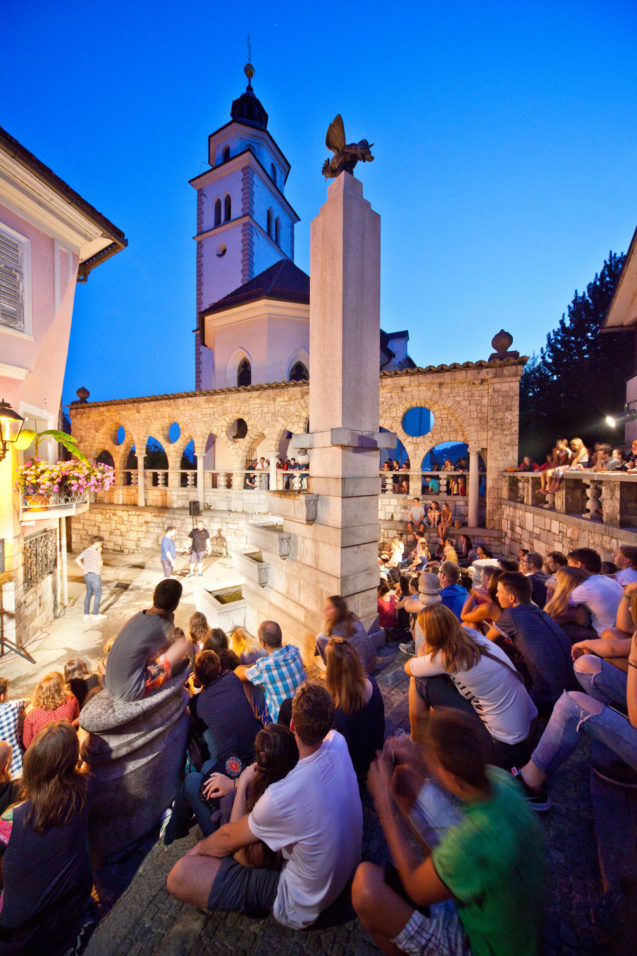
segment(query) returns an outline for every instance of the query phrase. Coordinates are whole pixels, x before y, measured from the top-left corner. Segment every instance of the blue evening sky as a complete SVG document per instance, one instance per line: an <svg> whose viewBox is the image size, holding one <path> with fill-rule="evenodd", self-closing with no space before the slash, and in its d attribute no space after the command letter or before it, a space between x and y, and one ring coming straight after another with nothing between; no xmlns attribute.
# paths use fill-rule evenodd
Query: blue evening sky
<svg viewBox="0 0 637 956"><path fill-rule="evenodd" d="M337 112L343 113L348 138L374 141L375 163L359 168L366 195L382 218L382 324L387 330L410 329L411 353L419 365L488 358L492 334L504 326L525 355L539 349L577 289L581 290L601 266L608 250L625 251L636 223L637 128L634 89L637 7L633 2L449 2L247 3L173 2L167 0L99 3L5 0L1 38L3 89L0 123L126 233L130 248L98 268L77 292L64 395L66 403L83 384L95 399L183 391L194 387L192 333L195 317L195 193L187 181L205 169L207 135L228 120L231 102L245 87L246 33L251 33L255 90L270 115L269 130L293 165L285 194L302 219L296 228L296 263L309 268L309 225L326 195L321 171L326 127Z"/></svg>

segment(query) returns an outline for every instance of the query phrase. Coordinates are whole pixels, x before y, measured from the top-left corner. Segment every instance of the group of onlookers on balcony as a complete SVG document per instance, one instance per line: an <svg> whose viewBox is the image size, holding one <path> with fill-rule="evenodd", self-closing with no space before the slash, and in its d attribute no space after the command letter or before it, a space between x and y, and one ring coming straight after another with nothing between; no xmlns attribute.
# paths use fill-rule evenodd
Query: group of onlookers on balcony
<svg viewBox="0 0 637 956"><path fill-rule="evenodd" d="M615 472L632 473L637 471L637 440L632 442L630 449L621 446L615 447L607 443L595 442L592 451L588 449L580 438L568 439L558 439L543 464L539 464L526 455L515 471L540 473L540 487L538 491L542 495L554 493L559 487L563 475L567 472L580 472L611 473Z"/></svg>
<svg viewBox="0 0 637 956"><path fill-rule="evenodd" d="M229 635L194 613L186 636L174 623L183 587L173 578L163 580L154 591L153 606L133 616L106 649L96 675L78 658L40 680L31 702L7 699L7 681L0 683L0 843L3 849L0 933L4 952L80 950L95 919L88 845L92 782L79 763L82 709L104 690L114 701L135 702L153 695L175 677L188 689L189 727L182 780L162 820L161 837L166 844L184 838L196 821L203 836L171 869L166 886L176 898L202 908L272 915L285 926L300 930L312 925L349 885L355 910L378 946L388 953L538 953L542 944L545 854L542 831L532 811L551 807L546 783L586 736L598 744L592 755L594 772L619 785L635 784L637 771L637 548L617 547L610 567L588 547L542 555L521 549L517 558L493 558L465 537L463 548L445 538L441 562L434 561L422 536L410 555L393 542L390 568L378 590L378 623L406 656L410 734L386 736L383 697L376 679L377 649L369 633L341 596L328 597L313 660L320 677L310 680L297 644L285 643L277 621L262 621L256 638L242 627ZM372 799L394 864L383 869L361 859L364 800ZM405 822L425 850L416 855Z"/></svg>
<svg viewBox="0 0 637 956"><path fill-rule="evenodd" d="M421 482L423 495L440 495L444 480L446 482L444 489L448 496L466 496L467 492L466 474L468 470L468 463L466 458L461 458L455 464L450 458L446 458L440 466L434 461L429 468L423 468ZM386 459L381 466L381 473L392 472L391 491L395 494L409 494L409 482L411 467L409 459L405 460L402 464L396 459Z"/></svg>

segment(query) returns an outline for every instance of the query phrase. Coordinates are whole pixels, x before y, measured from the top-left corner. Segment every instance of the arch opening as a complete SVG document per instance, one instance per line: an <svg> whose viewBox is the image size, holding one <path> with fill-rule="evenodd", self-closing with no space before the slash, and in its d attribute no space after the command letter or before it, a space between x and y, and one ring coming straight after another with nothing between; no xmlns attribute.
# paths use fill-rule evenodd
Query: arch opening
<svg viewBox="0 0 637 956"><path fill-rule="evenodd" d="M250 361L247 357L243 357L240 361L237 368L237 387L243 387L251 385L251 365Z"/></svg>
<svg viewBox="0 0 637 956"><path fill-rule="evenodd" d="M290 371L289 377L289 381L309 381L309 373L306 364L300 360L295 362Z"/></svg>

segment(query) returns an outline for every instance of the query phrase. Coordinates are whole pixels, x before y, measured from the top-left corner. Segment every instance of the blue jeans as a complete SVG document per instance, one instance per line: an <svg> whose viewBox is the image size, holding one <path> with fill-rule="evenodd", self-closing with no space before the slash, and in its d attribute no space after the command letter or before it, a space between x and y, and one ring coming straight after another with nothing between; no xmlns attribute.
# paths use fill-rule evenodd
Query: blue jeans
<svg viewBox="0 0 637 956"><path fill-rule="evenodd" d="M582 688L591 696L607 705L619 705L622 710L626 710L627 674L606 661L591 655L584 655L575 662L574 669L575 676ZM597 666L600 670L595 673Z"/></svg>
<svg viewBox="0 0 637 956"><path fill-rule="evenodd" d="M84 605L84 614L90 614L91 600L94 597L93 614L96 615L99 613L99 609L102 592L101 581L101 576L93 572L88 572L84 574L84 578L86 589Z"/></svg>
<svg viewBox="0 0 637 956"><path fill-rule="evenodd" d="M592 739L600 742L628 765L637 771L637 729L633 728L627 717L604 705L601 713L595 714L580 705L572 692L564 692L556 703L548 724L531 758L536 767L548 775L557 770L576 749L582 732L588 734Z"/></svg>

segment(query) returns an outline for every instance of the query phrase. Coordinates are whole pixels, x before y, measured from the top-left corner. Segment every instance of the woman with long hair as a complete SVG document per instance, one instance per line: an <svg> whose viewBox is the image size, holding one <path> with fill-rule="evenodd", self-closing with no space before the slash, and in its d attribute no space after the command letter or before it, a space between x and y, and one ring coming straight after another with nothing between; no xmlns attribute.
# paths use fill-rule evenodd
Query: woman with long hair
<svg viewBox="0 0 637 956"><path fill-rule="evenodd" d="M385 719L383 698L376 682L364 673L357 653L349 641L339 637L332 637L326 646L326 667L325 684L335 703L334 727L345 737L355 771L359 780L364 780L377 751L383 748Z"/></svg>
<svg viewBox="0 0 637 956"><path fill-rule="evenodd" d="M592 627L591 613L585 605L574 605L570 603L570 596L574 589L588 578L589 574L585 569L571 566L559 567L556 573L556 587L544 608L545 612L559 624L573 643L588 638L597 638L597 633Z"/></svg>
<svg viewBox="0 0 637 956"><path fill-rule="evenodd" d="M489 627L496 623L502 613L502 609L497 598L497 584L500 572L498 568L488 567L481 568L481 587L473 588L465 602L461 614L462 623L479 629L482 624Z"/></svg>
<svg viewBox="0 0 637 956"><path fill-rule="evenodd" d="M488 734L495 762L509 767L523 754L527 754L532 722L537 715L537 710L524 686L522 679L504 651L477 631L461 625L455 615L444 604L434 604L419 613L418 622L425 636L417 656L406 662L405 671L410 678L409 704L412 739L417 740L421 723L431 707L449 706L466 711L479 719Z"/></svg>
<svg viewBox="0 0 637 956"><path fill-rule="evenodd" d="M75 696L67 690L63 674L55 670L42 678L36 686L33 698L32 706L25 717L23 733L23 743L26 750L38 733L48 724L55 721L64 720L77 724L79 717L79 705Z"/></svg>
<svg viewBox="0 0 637 956"><path fill-rule="evenodd" d="M235 823L251 812L257 802L270 785L283 779L297 764L299 756L295 738L291 731L280 723L268 725L257 733L255 741L255 762L247 766L236 781L221 773L213 773L205 784L204 793L207 800L221 798L221 822ZM262 840L236 851L234 855L236 861L247 867L257 867L277 870L281 868L283 860L281 853L272 851Z"/></svg>
<svg viewBox="0 0 637 956"><path fill-rule="evenodd" d="M464 533L458 536L455 547L461 565L466 566L468 562L468 557L472 549L472 542L470 537Z"/></svg>
<svg viewBox="0 0 637 956"><path fill-rule="evenodd" d="M245 627L238 627L233 630L230 638L232 651L239 657L241 665L250 666L266 654L257 637L253 636Z"/></svg>
<svg viewBox="0 0 637 956"><path fill-rule="evenodd" d="M0 948L3 953L34 953L61 954L74 947L78 938L95 920L95 908L91 899L92 875L88 847L88 777L78 770L79 746L76 732L67 720L56 720L47 724L35 737L24 758L20 801L3 813L3 823L11 826L8 844L2 860L3 894L0 916Z"/></svg>
<svg viewBox="0 0 637 956"><path fill-rule="evenodd" d="M324 609L325 623L324 632L317 637L316 647L317 651L325 663L325 649L331 637L335 636L345 638L351 643L359 657L364 672L369 673L376 663L377 655L375 646L358 617L349 609L345 598L339 595L334 595L327 598Z"/></svg>
<svg viewBox="0 0 637 956"><path fill-rule="evenodd" d="M441 509L438 527L438 532L440 541L442 544L447 536L448 530L452 522L453 516L452 511L447 502L444 502Z"/></svg>
<svg viewBox="0 0 637 956"><path fill-rule="evenodd" d="M64 677L68 690L77 698L80 711L87 701L89 697L94 695L101 687L101 680L98 674L91 674L88 666L84 659L77 657L67 660L64 666Z"/></svg>

